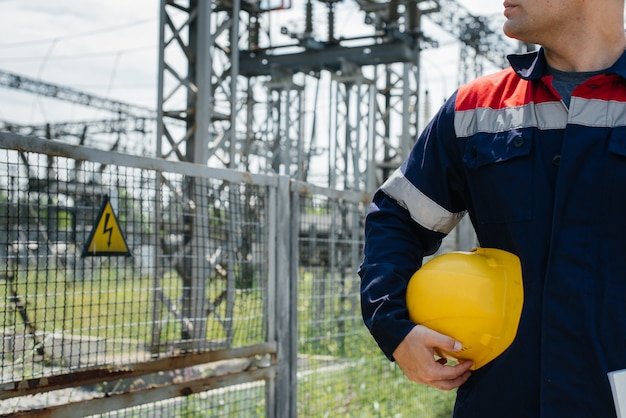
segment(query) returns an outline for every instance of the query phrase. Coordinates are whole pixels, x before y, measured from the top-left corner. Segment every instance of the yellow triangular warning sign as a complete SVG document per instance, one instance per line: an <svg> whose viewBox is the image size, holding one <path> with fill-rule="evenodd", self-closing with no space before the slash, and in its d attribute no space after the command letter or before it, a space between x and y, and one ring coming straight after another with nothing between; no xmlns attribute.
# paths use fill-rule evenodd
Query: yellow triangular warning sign
<svg viewBox="0 0 626 418"><path fill-rule="evenodd" d="M105 198L99 214L82 253L82 257L89 256L109 256L118 255L131 256L130 252L116 216L111 205L108 194Z"/></svg>

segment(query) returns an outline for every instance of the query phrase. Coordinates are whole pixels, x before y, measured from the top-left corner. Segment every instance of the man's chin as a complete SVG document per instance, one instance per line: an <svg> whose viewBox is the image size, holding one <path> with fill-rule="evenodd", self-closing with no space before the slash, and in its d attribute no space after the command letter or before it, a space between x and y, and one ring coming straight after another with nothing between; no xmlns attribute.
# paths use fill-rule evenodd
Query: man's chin
<svg viewBox="0 0 626 418"><path fill-rule="evenodd" d="M509 38L518 40L524 42L524 41L522 34L518 31L520 30L516 30L515 26L512 22L508 21L507 20L504 24L502 29L505 36L509 37Z"/></svg>

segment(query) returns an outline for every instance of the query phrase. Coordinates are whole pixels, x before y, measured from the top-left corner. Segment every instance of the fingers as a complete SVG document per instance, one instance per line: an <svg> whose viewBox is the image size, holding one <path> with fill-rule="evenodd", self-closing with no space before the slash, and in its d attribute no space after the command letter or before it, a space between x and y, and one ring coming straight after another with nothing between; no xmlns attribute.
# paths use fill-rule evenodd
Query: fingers
<svg viewBox="0 0 626 418"><path fill-rule="evenodd" d="M467 362L461 363L451 366L435 362L436 366L430 371L426 371L423 376L421 383L443 390L451 390L457 388L468 380L471 375L470 369L472 362Z"/></svg>
<svg viewBox="0 0 626 418"><path fill-rule="evenodd" d="M393 354L396 361L401 369L409 379L415 382L429 385L444 390L451 390L463 384L471 375L469 369L472 365L471 360L452 365L447 364L448 360L443 356L435 359L435 354L444 351L453 353L461 349L461 343L449 337L417 324L401 343Z"/></svg>

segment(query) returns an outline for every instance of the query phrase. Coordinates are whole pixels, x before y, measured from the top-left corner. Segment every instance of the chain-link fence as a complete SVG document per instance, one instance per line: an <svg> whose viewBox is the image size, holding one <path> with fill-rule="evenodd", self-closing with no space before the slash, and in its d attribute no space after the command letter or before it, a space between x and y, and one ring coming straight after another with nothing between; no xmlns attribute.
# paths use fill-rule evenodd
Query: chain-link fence
<svg viewBox="0 0 626 418"><path fill-rule="evenodd" d="M0 198L0 317L2 369L0 376L0 415L172 417L343 416L402 416L441 417L449 415L451 395L410 384L396 367L383 357L363 325L360 315L357 268L361 258L362 234L367 197L358 193L329 190L275 176L262 176L121 154L0 132Z"/></svg>

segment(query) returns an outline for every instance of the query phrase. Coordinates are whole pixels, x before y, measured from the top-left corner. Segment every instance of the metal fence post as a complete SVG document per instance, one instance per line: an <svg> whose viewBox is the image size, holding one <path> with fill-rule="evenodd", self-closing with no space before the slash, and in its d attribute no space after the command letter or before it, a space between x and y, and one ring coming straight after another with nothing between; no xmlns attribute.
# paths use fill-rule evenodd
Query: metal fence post
<svg viewBox="0 0 626 418"><path fill-rule="evenodd" d="M293 240L293 232L297 225L292 209L295 205L290 196L290 181L288 177L280 176L278 182L276 205L276 269L274 318L275 322L273 327L274 333L273 337L277 343L277 372L274 381L274 404L267 407L268 415L274 414L276 418L288 418L296 416L297 392L297 323L296 288L297 282L296 277L297 266L293 265L292 251L297 242Z"/></svg>

